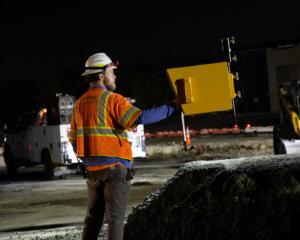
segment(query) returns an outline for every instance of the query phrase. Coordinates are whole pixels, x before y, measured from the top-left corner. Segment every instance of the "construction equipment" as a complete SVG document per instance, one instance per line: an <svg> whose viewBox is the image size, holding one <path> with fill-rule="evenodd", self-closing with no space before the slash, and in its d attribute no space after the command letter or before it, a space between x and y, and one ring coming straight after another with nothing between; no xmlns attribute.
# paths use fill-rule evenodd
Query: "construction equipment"
<svg viewBox="0 0 300 240"><path fill-rule="evenodd" d="M200 65L167 69L167 73L175 94L179 97L184 114L185 115L200 114L221 111L228 111L234 109L233 100L236 96L233 83L234 75L228 71L228 62L218 62L220 63L215 63Z"/></svg>
<svg viewBox="0 0 300 240"><path fill-rule="evenodd" d="M280 124L274 127L273 133L274 153L277 154L289 154L300 153L300 119L299 121L300 113L300 80L297 80L289 82L285 82L280 85L278 89L279 100L281 110L280 115Z"/></svg>
<svg viewBox="0 0 300 240"><path fill-rule="evenodd" d="M231 56L231 44L235 44L234 37L230 38L222 39L222 46L223 50L226 55L224 62L220 62L200 65L175 68L167 69L167 74L173 90L180 100L182 111L181 115L184 141L184 148L187 153L188 151L184 116L189 115L209 113L223 111L232 111L233 121L232 125L236 125L235 99L237 95L235 91L235 81L239 80L238 73L232 75L230 65L232 61L236 61L236 56Z"/></svg>
<svg viewBox="0 0 300 240"><path fill-rule="evenodd" d="M186 130L184 116L188 115L201 114L222 111L228 111L232 110L233 114L233 125L236 125L236 117L234 100L236 96L234 85L234 80L236 78L230 71L229 62L220 62L218 63L214 63L202 65L183 67L167 69L167 73L173 90L180 100L181 106L183 110L181 114L184 140L184 148L186 152L188 152Z"/></svg>

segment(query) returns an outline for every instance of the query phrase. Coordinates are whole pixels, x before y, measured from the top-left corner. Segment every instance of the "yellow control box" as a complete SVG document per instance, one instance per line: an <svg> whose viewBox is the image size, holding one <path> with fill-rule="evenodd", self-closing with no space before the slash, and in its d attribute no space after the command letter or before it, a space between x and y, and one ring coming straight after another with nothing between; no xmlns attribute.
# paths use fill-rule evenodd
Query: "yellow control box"
<svg viewBox="0 0 300 240"><path fill-rule="evenodd" d="M228 72L227 62L219 62L210 64L191 66L167 69L167 74L175 94L179 97L184 114L185 115L189 115L231 110L233 107L232 99L236 97L233 80L234 76Z"/></svg>

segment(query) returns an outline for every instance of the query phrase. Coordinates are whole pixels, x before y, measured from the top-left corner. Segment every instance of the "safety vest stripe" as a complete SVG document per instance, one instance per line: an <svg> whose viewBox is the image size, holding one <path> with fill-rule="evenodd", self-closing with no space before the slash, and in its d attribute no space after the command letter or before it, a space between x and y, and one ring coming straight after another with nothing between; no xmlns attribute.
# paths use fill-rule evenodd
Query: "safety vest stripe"
<svg viewBox="0 0 300 240"><path fill-rule="evenodd" d="M101 118L100 110L99 109L102 96L103 95L105 91L103 91L99 96L98 102L97 105L97 123L98 127L100 124L100 120L104 120L99 118Z"/></svg>
<svg viewBox="0 0 300 240"><path fill-rule="evenodd" d="M106 125L106 112L107 102L109 95L113 92L108 91L104 91L100 94L97 107L98 111L97 118L97 125L100 127L105 127Z"/></svg>
<svg viewBox="0 0 300 240"><path fill-rule="evenodd" d="M77 131L71 130L69 136L69 138L74 139L78 138L77 137Z"/></svg>
<svg viewBox="0 0 300 240"><path fill-rule="evenodd" d="M134 113L132 114L126 124L125 128L128 129L133 125L136 120L140 115L142 112L143 111L139 109Z"/></svg>
<svg viewBox="0 0 300 240"><path fill-rule="evenodd" d="M103 110L104 114L104 126L107 126L107 120L106 122L107 118L106 119L107 111L107 104L108 98L111 93L110 91L105 98L104 103L104 112Z"/></svg>
<svg viewBox="0 0 300 240"><path fill-rule="evenodd" d="M127 124L133 115L138 111L139 111L141 110L135 107L129 107L123 114L120 119L119 122L123 127L126 127Z"/></svg>
<svg viewBox="0 0 300 240"><path fill-rule="evenodd" d="M82 136L105 136L122 138L127 139L127 132L122 130L120 130L104 127L82 127L77 129L77 137Z"/></svg>
<svg viewBox="0 0 300 240"><path fill-rule="evenodd" d="M126 137L124 136L117 136L114 134L90 134L88 135L79 135L76 137L88 137L92 136L101 137L111 137L121 139L126 139L127 141L127 135Z"/></svg>
<svg viewBox="0 0 300 240"><path fill-rule="evenodd" d="M88 156L98 156L111 157L115 157L127 160L131 160L130 161L133 159L127 158L122 157L113 155L108 155L100 154L102 155L96 154L91 154ZM85 155L77 155L77 157L85 157Z"/></svg>

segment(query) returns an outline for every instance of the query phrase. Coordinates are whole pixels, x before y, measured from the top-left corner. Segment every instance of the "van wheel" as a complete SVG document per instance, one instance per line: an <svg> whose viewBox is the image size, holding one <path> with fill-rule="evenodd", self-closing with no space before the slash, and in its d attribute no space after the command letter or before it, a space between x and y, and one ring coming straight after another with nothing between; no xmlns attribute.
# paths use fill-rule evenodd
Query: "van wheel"
<svg viewBox="0 0 300 240"><path fill-rule="evenodd" d="M5 147L4 153L3 154L4 160L6 165L7 173L10 177L15 177L17 173L17 167L14 163L13 156L11 151L9 147Z"/></svg>
<svg viewBox="0 0 300 240"><path fill-rule="evenodd" d="M43 156L44 167L45 175L46 179L53 179L54 175L54 166L52 162L51 157L49 152L45 152Z"/></svg>

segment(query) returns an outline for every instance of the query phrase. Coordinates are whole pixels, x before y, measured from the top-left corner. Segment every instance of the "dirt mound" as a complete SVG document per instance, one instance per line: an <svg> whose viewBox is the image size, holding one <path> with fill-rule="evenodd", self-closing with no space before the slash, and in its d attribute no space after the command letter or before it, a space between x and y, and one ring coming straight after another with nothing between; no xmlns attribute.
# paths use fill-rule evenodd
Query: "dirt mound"
<svg viewBox="0 0 300 240"><path fill-rule="evenodd" d="M147 197L141 205L137 206L129 217L125 229L125 239L130 240L176 239L180 240L211 239L298 239L299 233L298 224L299 220L300 186L300 156L292 156L281 155L277 156L268 156L212 161L198 161L188 163L182 166L175 176L166 183L163 188Z"/></svg>

